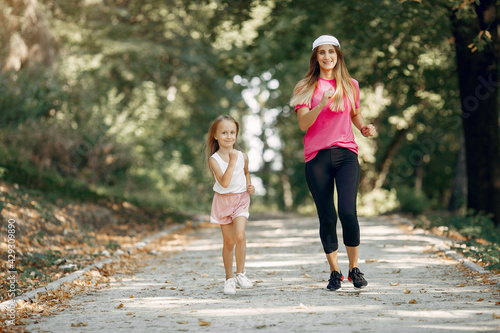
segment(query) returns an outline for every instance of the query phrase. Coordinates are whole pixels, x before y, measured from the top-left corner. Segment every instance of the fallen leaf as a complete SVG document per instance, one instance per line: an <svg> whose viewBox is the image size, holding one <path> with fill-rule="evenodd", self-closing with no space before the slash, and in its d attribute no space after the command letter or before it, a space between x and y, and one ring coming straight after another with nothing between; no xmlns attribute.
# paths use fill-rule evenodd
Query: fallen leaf
<svg viewBox="0 0 500 333"><path fill-rule="evenodd" d="M462 284L458 286L456 287L465 287L467 285L464 284Z"/></svg>
<svg viewBox="0 0 500 333"><path fill-rule="evenodd" d="M311 276L305 273L304 276L307 278L311 278Z"/></svg>
<svg viewBox="0 0 500 333"><path fill-rule="evenodd" d="M493 317L496 319L500 319L500 313L493 313Z"/></svg>
<svg viewBox="0 0 500 333"><path fill-rule="evenodd" d="M479 298L476 302L480 302L484 300L483 298Z"/></svg>
<svg viewBox="0 0 500 333"><path fill-rule="evenodd" d="M120 309L123 308L124 305L123 304L119 304L116 308L116 309Z"/></svg>
<svg viewBox="0 0 500 333"><path fill-rule="evenodd" d="M306 307L302 302L301 304L300 302L299 309L305 309Z"/></svg>
<svg viewBox="0 0 500 333"><path fill-rule="evenodd" d="M397 286L400 284L398 283L390 283L390 286Z"/></svg>
<svg viewBox="0 0 500 333"><path fill-rule="evenodd" d="M413 298L410 302L409 300L409 304L415 304L418 302L414 299Z"/></svg>
<svg viewBox="0 0 500 333"><path fill-rule="evenodd" d="M128 315L133 315L133 313L129 312L125 314L127 315L130 316Z"/></svg>
<svg viewBox="0 0 500 333"><path fill-rule="evenodd" d="M80 323L75 323L77 324L73 323L72 322L71 327L83 327L88 325L88 323L86 322L78 322Z"/></svg>
<svg viewBox="0 0 500 333"><path fill-rule="evenodd" d="M396 270L392 271L392 274L397 274L401 272L401 269Z"/></svg>
<svg viewBox="0 0 500 333"><path fill-rule="evenodd" d="M379 313L378 316L384 316L384 313Z"/></svg>
<svg viewBox="0 0 500 333"><path fill-rule="evenodd" d="M372 263L380 261L377 259L367 259L366 261L365 259L365 263Z"/></svg>
<svg viewBox="0 0 500 333"><path fill-rule="evenodd" d="M405 288L404 291L405 294L410 294L411 292L411 291Z"/></svg>
<svg viewBox="0 0 500 333"><path fill-rule="evenodd" d="M258 329L263 329L267 327L267 325L260 325L255 327Z"/></svg>
<svg viewBox="0 0 500 333"><path fill-rule="evenodd" d="M188 324L188 322L186 321L177 321L178 324Z"/></svg>
<svg viewBox="0 0 500 333"><path fill-rule="evenodd" d="M206 321L200 320L199 321L199 326L210 326L211 324L211 323Z"/></svg>
<svg viewBox="0 0 500 333"><path fill-rule="evenodd" d="M134 298L136 296L132 295L130 296L128 297L130 298Z"/></svg>

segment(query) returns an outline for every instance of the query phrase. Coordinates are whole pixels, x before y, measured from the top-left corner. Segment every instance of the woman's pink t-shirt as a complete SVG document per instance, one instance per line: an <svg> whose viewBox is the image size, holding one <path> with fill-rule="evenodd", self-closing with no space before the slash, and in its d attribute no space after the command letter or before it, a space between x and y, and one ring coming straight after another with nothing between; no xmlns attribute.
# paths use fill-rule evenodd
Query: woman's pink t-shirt
<svg viewBox="0 0 500 333"><path fill-rule="evenodd" d="M352 107L346 97L344 97L344 110L337 112L331 111L329 108L331 101L322 109L315 121L308 129L304 137L304 148L305 162L312 160L320 150L334 146L346 148L358 154L358 147L354 139L354 135L352 130L351 117L351 111ZM335 93L336 81L319 78L318 86L313 96L311 104L311 109L318 105L322 97L324 92L331 88ZM359 85L357 81L353 79L352 80L356 88L356 94L355 107L359 109ZM305 107L309 107L305 104L295 105L295 113L299 109Z"/></svg>

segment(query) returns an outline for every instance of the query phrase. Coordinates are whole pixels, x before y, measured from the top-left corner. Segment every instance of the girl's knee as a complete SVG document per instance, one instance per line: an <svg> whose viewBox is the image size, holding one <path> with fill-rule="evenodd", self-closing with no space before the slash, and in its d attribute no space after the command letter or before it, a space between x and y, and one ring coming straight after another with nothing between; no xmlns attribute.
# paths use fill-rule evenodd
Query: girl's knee
<svg viewBox="0 0 500 333"><path fill-rule="evenodd" d="M224 247L224 249L230 249L230 250L234 249L235 243L233 239L224 239L223 245Z"/></svg>
<svg viewBox="0 0 500 333"><path fill-rule="evenodd" d="M242 244L242 243L246 242L246 240L245 233L237 233L235 237L235 243L238 244Z"/></svg>

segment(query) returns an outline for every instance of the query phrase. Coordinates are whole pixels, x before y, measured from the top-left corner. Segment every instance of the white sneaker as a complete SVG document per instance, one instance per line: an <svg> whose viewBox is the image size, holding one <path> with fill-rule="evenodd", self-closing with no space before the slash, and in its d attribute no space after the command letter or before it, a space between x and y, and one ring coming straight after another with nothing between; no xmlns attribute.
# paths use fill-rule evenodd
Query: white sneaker
<svg viewBox="0 0 500 333"><path fill-rule="evenodd" d="M236 282L239 287L243 289L248 289L253 287L253 285L245 275L247 273L243 272L245 273L237 273L236 276Z"/></svg>
<svg viewBox="0 0 500 333"><path fill-rule="evenodd" d="M236 293L236 289L235 280L234 278L230 278L225 281L224 292L224 294L228 294L233 295Z"/></svg>

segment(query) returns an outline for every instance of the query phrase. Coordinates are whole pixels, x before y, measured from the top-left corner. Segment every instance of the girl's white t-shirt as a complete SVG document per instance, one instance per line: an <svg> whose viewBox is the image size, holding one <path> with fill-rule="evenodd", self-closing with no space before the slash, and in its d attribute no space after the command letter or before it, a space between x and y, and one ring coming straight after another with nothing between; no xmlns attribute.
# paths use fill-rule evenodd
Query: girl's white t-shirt
<svg viewBox="0 0 500 333"><path fill-rule="evenodd" d="M220 194L235 193L242 193L247 191L246 184L246 179L244 171L244 167L245 163L243 153L238 150L238 155L233 174L230 183L227 188L222 187L216 179L213 188L214 191ZM219 165L224 174L227 169L229 163L225 162L216 152L211 156L215 159Z"/></svg>

